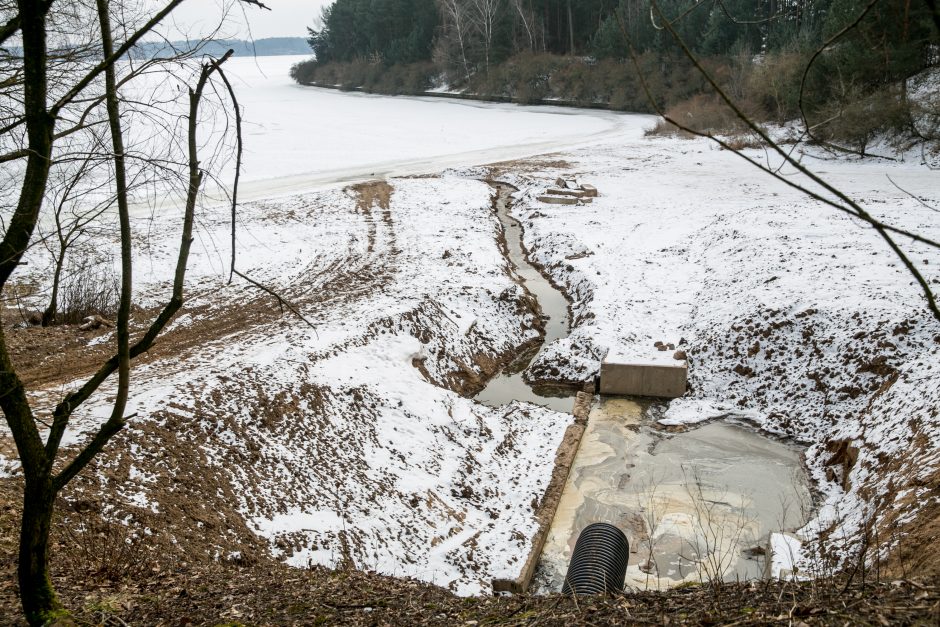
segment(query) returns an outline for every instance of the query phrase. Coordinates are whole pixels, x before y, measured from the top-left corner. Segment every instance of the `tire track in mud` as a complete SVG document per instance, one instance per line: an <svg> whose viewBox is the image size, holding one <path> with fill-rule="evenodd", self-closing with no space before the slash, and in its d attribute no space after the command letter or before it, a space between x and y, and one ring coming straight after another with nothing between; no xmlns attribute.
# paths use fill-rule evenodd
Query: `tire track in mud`
<svg viewBox="0 0 940 627"><path fill-rule="evenodd" d="M393 283L395 275L398 271L395 224L391 214L391 198L394 188L385 181L372 181L345 188L356 200L355 211L364 217L367 245L365 254L358 253L352 245L324 269L302 272L299 279L282 288L275 286L279 293L316 325L318 320L335 320L344 316L359 303ZM218 318L201 319L192 325L200 328L193 334L182 334L181 342L173 342L172 331L167 334L169 357L178 355L181 350L198 347L202 350L223 339L226 344L250 344L250 339L265 334L265 328L290 314L281 310L269 296L259 294L252 299L248 308L229 303L224 314ZM341 345L310 355L312 362L335 353L346 346ZM308 327L298 326L299 331L306 333ZM377 220L375 209L382 211Z"/></svg>
<svg viewBox="0 0 940 627"><path fill-rule="evenodd" d="M312 267L299 273L300 278L285 286L269 283L261 276L260 281L278 292L310 320L342 318L356 304L391 285L398 270L396 227L390 205L394 188L385 181L371 181L346 188L356 199L355 212L364 216L367 245L365 255L356 250L354 232L346 250L320 270ZM233 291L222 291L215 287L189 292L181 312L148 352L134 360L133 366L154 365L164 377L190 369L201 355L212 356L220 345L250 344L249 339L265 334L265 329L292 314L282 310L274 299L247 286L239 286ZM37 395L91 375L113 352L113 339L87 345L88 336L79 334L74 327L63 326L25 330L10 335L11 351L25 385ZM159 314L159 308L137 309L132 319L132 340L143 335L150 323ZM319 357L337 352L344 346L334 346ZM191 323L176 324L184 316L191 318ZM108 334L104 329L91 339Z"/></svg>

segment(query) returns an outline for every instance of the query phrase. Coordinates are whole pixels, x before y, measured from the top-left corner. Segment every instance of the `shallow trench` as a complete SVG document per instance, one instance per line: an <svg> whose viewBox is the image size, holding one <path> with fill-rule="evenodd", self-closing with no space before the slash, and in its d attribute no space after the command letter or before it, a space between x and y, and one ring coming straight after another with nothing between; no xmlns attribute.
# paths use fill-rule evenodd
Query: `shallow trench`
<svg viewBox="0 0 940 627"><path fill-rule="evenodd" d="M532 294L538 305L544 327L544 335L542 340L520 355L498 374L492 377L485 387L474 397L477 401L497 408L516 400L547 407L556 411L568 413L572 411L575 389L563 387L532 386L525 382L523 374L541 348L557 339L567 337L569 330L569 317L568 302L563 294L550 283L528 259L522 243L522 226L511 214L510 196L515 189L507 183L494 182L496 211L502 226L512 271L521 284Z"/></svg>

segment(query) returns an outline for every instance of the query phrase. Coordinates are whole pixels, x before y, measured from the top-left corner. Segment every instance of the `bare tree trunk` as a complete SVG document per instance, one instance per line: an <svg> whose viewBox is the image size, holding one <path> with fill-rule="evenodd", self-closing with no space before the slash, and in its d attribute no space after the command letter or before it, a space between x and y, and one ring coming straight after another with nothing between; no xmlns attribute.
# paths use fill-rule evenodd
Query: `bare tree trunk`
<svg viewBox="0 0 940 627"><path fill-rule="evenodd" d="M533 30L530 24L531 16L527 16L525 7L523 5L523 0L512 0L512 5L516 10L521 20L527 36L529 51L535 51L535 44Z"/></svg>
<svg viewBox="0 0 940 627"><path fill-rule="evenodd" d="M18 574L21 602L28 622L32 625L40 625L47 624L61 608L51 583L48 568L49 541L55 494L50 474L46 473L43 477L27 480L24 492L23 511L21 526Z"/></svg>
<svg viewBox="0 0 940 627"><path fill-rule="evenodd" d="M464 7L460 4L460 0L444 0L444 8L453 25L456 35L465 79L469 84L470 78L469 64L466 53L466 33L467 25Z"/></svg>
<svg viewBox="0 0 940 627"><path fill-rule="evenodd" d="M61 246L58 254L55 260L55 265L54 269L50 300L48 305L44 311L41 318L41 326L46 327L51 325L54 321L56 316L58 305L58 295L62 270L66 253L66 246Z"/></svg>
<svg viewBox="0 0 940 627"><path fill-rule="evenodd" d="M485 70L488 72L490 61L490 56L497 14L500 0L473 0L473 5L477 15L478 24L483 38Z"/></svg>
<svg viewBox="0 0 940 627"><path fill-rule="evenodd" d="M569 54L574 54L574 41L573 20L572 15L571 0L567 0L567 15L568 19L569 41Z"/></svg>
<svg viewBox="0 0 940 627"><path fill-rule="evenodd" d="M0 405L13 434L27 481L24 493L24 512L21 524L18 576L21 602L28 622L33 625L40 625L59 608L47 571L48 542L54 493L51 481L51 465L47 460L22 383L15 373L0 325L0 389L5 390L0 397ZM46 14L49 4L25 0L18 2L24 61L24 114L26 122L29 154L17 205L0 247L0 288L6 283L27 248L37 222L49 174L55 119L47 113L46 28Z"/></svg>
<svg viewBox="0 0 940 627"><path fill-rule="evenodd" d="M132 285L132 251L123 138L114 65L105 68L106 98L106 105L114 154L115 180L120 227L121 255L121 289L116 328L118 351L118 388L110 420L123 421L129 389L130 357L129 323ZM103 57L108 58L113 55L113 45L108 4L108 0L96 0L102 40Z"/></svg>
<svg viewBox="0 0 940 627"><path fill-rule="evenodd" d="M0 246L0 286L4 285L18 264L28 245L36 225L42 203L50 168L54 119L47 113L46 31L45 24L47 4L26 0L21 0L19 4L24 62L24 108L27 131L29 155L17 206Z"/></svg>

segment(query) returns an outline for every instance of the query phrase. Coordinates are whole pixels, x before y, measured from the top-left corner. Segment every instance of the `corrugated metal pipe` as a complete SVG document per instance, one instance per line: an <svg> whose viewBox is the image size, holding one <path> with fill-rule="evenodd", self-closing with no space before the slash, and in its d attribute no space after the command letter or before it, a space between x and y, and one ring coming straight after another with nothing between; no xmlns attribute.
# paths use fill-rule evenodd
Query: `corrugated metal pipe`
<svg viewBox="0 0 940 627"><path fill-rule="evenodd" d="M622 531L613 525L606 523L592 523L583 529L577 540L562 590L564 594L584 594L617 593L623 590L625 575L629 553L629 547L627 539Z"/></svg>

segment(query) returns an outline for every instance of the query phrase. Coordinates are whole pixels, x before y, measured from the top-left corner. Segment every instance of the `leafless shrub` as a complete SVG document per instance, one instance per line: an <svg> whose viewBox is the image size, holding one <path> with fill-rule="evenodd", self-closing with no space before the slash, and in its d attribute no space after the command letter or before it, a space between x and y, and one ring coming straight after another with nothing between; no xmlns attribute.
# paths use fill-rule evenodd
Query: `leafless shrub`
<svg viewBox="0 0 940 627"><path fill-rule="evenodd" d="M799 112L799 84L806 59L801 54L793 52L782 52L775 55L769 55L762 58L760 63L755 65L746 78L747 92L760 106L767 117L781 124L797 116Z"/></svg>
<svg viewBox="0 0 940 627"><path fill-rule="evenodd" d="M61 306L55 318L57 324L76 324L82 322L86 317L98 315L107 318L113 318L117 310L120 291L120 283L113 265L110 261L102 263L96 263L85 257L72 263L64 279L60 298Z"/></svg>
<svg viewBox="0 0 940 627"><path fill-rule="evenodd" d="M883 134L898 135L911 125L911 106L900 90L895 87L887 88L865 95L858 86L848 86L840 101L823 110L821 117L825 122L819 124L816 133L819 137L831 142L845 142L861 155L865 156L872 140Z"/></svg>
<svg viewBox="0 0 940 627"><path fill-rule="evenodd" d="M142 533L127 525L103 519L96 507L86 503L62 507L62 511L68 510L57 523L55 532L58 536L57 566L74 580L79 581L88 579L115 582L139 578L150 572L154 563Z"/></svg>
<svg viewBox="0 0 940 627"><path fill-rule="evenodd" d="M727 502L727 489L722 490L719 494L712 494L695 468L684 468L686 489L694 510L693 522L695 527L693 537L687 539L687 545L692 553L691 560L696 562L700 577L718 596L725 581L726 575L739 558L738 548L741 542L747 538L755 522L754 517L746 509L743 495L740 504L734 505Z"/></svg>
<svg viewBox="0 0 940 627"><path fill-rule="evenodd" d="M751 148L760 148L764 146L763 142L757 137L752 134L744 132L730 137L726 140L730 150L735 151Z"/></svg>
<svg viewBox="0 0 940 627"><path fill-rule="evenodd" d="M685 125L701 133L739 134L747 130L733 111L713 95L698 94L666 110L667 117L677 120L682 120ZM661 120L654 128L647 132L647 135L674 135L679 133L679 129L665 120Z"/></svg>
<svg viewBox="0 0 940 627"><path fill-rule="evenodd" d="M644 482L637 496L637 506L644 529L644 535L639 539L648 556L646 562L640 565L640 570L646 574L645 586L649 590L650 576L654 576L658 590L661 573L655 553L658 527L668 503L668 499L660 493L662 479L651 478Z"/></svg>

